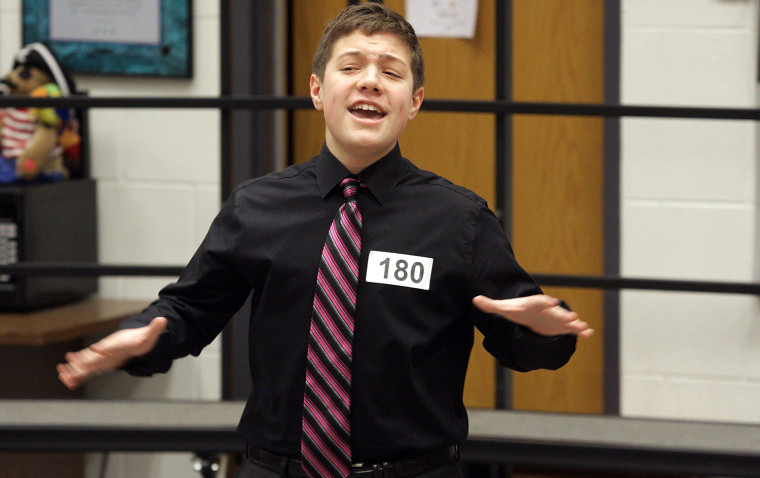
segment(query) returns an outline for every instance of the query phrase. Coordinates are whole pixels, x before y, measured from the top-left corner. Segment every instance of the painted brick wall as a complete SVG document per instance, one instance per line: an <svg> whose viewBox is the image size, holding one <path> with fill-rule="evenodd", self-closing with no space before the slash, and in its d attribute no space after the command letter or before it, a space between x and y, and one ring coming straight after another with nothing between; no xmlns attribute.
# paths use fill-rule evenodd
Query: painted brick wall
<svg viewBox="0 0 760 478"><path fill-rule="evenodd" d="M197 247L220 206L220 113L215 110L94 109L90 111L92 172L98 186L99 254L102 263L184 265ZM83 76L75 75L78 87L94 96L218 96L220 92L220 19L218 0L193 1L193 49L194 75L192 79L171 79ZM95 398L140 399L217 400L221 395L221 351L217 340L200 357L178 360L168 374L148 379L136 379L120 374L99 377L88 386L88 395ZM111 454L107 476L114 478L145 476L196 477L189 454ZM0 72L11 68L13 55L21 46L21 0L1 0L0 5ZM177 278L103 278L99 288L102 296L153 301L160 287ZM101 457L93 454L88 463L88 476L97 476Z"/></svg>
<svg viewBox="0 0 760 478"><path fill-rule="evenodd" d="M625 276L749 282L758 280L757 126L755 122L665 119L626 119L622 120L621 209L622 272ZM623 415L760 423L760 302L757 298L733 295L639 292L627 291L621 296L621 406ZM755 107L757 103L757 0L622 0L622 52L621 99L626 104L731 107Z"/></svg>

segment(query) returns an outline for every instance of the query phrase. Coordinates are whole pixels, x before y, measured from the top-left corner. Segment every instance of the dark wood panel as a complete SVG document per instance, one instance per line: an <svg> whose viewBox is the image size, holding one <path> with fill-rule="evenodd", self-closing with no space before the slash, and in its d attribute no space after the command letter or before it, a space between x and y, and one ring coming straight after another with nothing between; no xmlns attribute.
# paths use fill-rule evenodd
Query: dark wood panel
<svg viewBox="0 0 760 478"><path fill-rule="evenodd" d="M513 243L518 259L530 272L601 275L603 271L603 119L592 118L520 115L513 119ZM513 0L513 98L517 101L532 101L598 103L603 101L603 74L604 18L603 3L592 0ZM513 404L516 409L529 410L601 413L603 407L602 292L577 289L547 289L547 293L563 298L598 331L592 339L579 342L578 350L569 364L556 372L534 372L527 374L513 374Z"/></svg>

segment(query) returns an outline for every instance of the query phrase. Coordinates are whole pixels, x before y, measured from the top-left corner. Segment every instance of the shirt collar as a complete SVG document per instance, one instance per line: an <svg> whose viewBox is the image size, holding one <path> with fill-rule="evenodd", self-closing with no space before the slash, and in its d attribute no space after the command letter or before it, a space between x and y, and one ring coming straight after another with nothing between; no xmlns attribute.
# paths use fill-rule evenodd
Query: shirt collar
<svg viewBox="0 0 760 478"><path fill-rule="evenodd" d="M385 156L362 171L358 175L372 195L380 204L384 203L395 186L400 180L405 169L405 162L402 158L398 144ZM326 197L339 182L351 174L345 167L329 150L324 144L317 160L316 171L318 185L322 198Z"/></svg>

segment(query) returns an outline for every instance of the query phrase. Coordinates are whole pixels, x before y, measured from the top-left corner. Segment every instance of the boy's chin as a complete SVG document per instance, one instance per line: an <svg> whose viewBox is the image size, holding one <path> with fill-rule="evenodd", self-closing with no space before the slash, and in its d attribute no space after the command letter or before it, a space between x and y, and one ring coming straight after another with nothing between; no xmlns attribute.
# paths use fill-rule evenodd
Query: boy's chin
<svg viewBox="0 0 760 478"><path fill-rule="evenodd" d="M381 139L374 137L370 137L363 135L358 135L350 139L352 146L358 149L369 151L381 151L389 149L389 142L386 138ZM393 141L390 147L396 142Z"/></svg>

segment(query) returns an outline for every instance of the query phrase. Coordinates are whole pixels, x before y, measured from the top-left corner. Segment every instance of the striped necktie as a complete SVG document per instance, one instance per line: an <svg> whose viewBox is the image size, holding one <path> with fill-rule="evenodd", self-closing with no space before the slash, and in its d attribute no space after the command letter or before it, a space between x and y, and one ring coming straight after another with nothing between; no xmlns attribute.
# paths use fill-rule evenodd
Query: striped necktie
<svg viewBox="0 0 760 478"><path fill-rule="evenodd" d="M344 477L349 474L351 463L350 434L350 406L352 347L358 278L358 264L361 247L362 218L356 202L356 194L361 184L358 179L350 177L343 180L341 184L346 201L340 208L331 225L323 250L317 277L307 358L306 383L304 401L303 428L301 448L304 470L311 478L328 477Z"/></svg>

